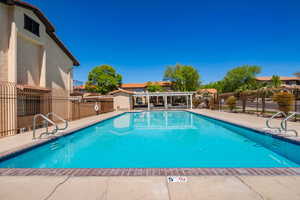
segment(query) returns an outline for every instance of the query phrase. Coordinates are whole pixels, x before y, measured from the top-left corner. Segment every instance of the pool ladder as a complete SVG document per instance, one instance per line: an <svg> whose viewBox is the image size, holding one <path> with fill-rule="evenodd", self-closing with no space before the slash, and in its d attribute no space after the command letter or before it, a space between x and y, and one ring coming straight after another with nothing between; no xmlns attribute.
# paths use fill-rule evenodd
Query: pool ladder
<svg viewBox="0 0 300 200"><path fill-rule="evenodd" d="M284 119L282 120L281 125L281 129L285 131L286 132L294 132L296 136L298 136L298 132L296 130L292 129L288 129L287 126L287 121L298 114L300 114L299 112L292 112L291 114Z"/></svg>
<svg viewBox="0 0 300 200"><path fill-rule="evenodd" d="M287 121L293 117L298 114L300 114L300 113L296 112L294 112L287 116L284 112L279 112L275 114L266 121L266 125L268 129L275 130L276 130L280 133L284 131L285 133L290 132L296 133L294 134L297 136L298 136L298 132L296 130L292 129L288 129L287 125ZM270 124L271 120L272 120L276 117L280 115L283 115L285 117L281 122L280 127L272 127Z"/></svg>
<svg viewBox="0 0 300 200"><path fill-rule="evenodd" d="M68 128L68 121L64 119L58 115L52 112L46 115L40 114L35 115L33 119L33 139L37 139L36 136L36 122L38 118L42 118L44 121L44 125L46 129L46 132L41 134L39 137L40 138L44 135L53 135L59 131L60 130L64 130ZM56 117L58 119L64 122L65 124L65 126L63 128L59 128L57 124L50 119L50 116ZM49 131L48 126L49 128L49 123L53 125L54 127L55 128L51 131Z"/></svg>

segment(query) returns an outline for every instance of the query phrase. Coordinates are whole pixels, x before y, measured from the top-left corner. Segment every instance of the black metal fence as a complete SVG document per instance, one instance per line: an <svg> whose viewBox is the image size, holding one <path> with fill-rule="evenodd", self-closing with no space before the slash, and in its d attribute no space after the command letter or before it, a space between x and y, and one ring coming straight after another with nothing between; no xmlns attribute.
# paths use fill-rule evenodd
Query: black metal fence
<svg viewBox="0 0 300 200"><path fill-rule="evenodd" d="M269 117L280 111L287 112L300 112L300 94L299 90L292 90L288 92L293 94L293 100L288 99L284 100L284 96L282 102L278 102L274 101L273 96L278 92L268 93L262 93L258 91L252 91L248 94L234 93L226 93L222 94L214 95L210 101L208 107L212 109L227 111L230 111L230 106L226 103L228 98L233 95L236 99L236 104L232 112L246 113L250 114L254 114L260 116ZM296 115L294 119L296 121L300 119L300 115Z"/></svg>
<svg viewBox="0 0 300 200"><path fill-rule="evenodd" d="M41 113L45 115L51 112L54 112L63 118L70 121L113 111L113 98L92 98L86 99L82 97L69 97L69 91L63 90L54 90L38 88L31 88L19 86L13 83L4 82L0 82L0 137L10 136L27 131L32 129L34 115ZM43 120L37 121L39 127L43 125ZM95 109L96 104L99 109Z"/></svg>

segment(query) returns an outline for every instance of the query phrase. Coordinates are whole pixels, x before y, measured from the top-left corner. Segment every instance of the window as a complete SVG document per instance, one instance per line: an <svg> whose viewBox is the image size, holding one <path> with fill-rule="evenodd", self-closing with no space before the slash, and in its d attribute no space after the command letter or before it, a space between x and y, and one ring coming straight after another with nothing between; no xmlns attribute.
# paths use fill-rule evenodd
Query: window
<svg viewBox="0 0 300 200"><path fill-rule="evenodd" d="M24 29L25 29L38 36L40 36L39 29L39 24L31 18L26 15L24 15Z"/></svg>

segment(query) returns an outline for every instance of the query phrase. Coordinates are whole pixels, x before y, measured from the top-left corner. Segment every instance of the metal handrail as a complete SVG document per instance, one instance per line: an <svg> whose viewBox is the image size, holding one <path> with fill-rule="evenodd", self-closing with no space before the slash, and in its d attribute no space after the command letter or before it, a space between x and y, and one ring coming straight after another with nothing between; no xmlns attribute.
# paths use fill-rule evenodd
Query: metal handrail
<svg viewBox="0 0 300 200"><path fill-rule="evenodd" d="M270 121L273 119L277 116L281 114L285 116L283 117L286 117L286 114L283 112L281 111L275 114L266 121L266 126L270 129L276 129L280 131L280 133L282 129L279 127L271 127L270 125Z"/></svg>
<svg viewBox="0 0 300 200"><path fill-rule="evenodd" d="M297 136L298 136L298 132L296 130L292 129L288 130L287 127L287 121L293 117L298 114L300 114L300 113L296 112L292 112L292 113L283 120L282 119L281 126L282 130L284 130L286 132L290 131L295 133L296 135Z"/></svg>
<svg viewBox="0 0 300 200"><path fill-rule="evenodd" d="M58 128L57 124L56 124L51 120L44 115L42 114L36 114L33 119L33 139L36 139L36 134L35 136L36 128L36 119L39 117L43 118L47 123L46 132L46 134L49 134L48 129L48 122L55 126L55 129L51 132L49 133L52 134L53 134L57 132Z"/></svg>
<svg viewBox="0 0 300 200"><path fill-rule="evenodd" d="M53 112L49 113L46 115L49 119L51 115L64 122L65 123L65 127L61 128L58 128L58 130L64 130L68 128L68 121L64 119L60 116ZM46 125L48 129L48 122Z"/></svg>

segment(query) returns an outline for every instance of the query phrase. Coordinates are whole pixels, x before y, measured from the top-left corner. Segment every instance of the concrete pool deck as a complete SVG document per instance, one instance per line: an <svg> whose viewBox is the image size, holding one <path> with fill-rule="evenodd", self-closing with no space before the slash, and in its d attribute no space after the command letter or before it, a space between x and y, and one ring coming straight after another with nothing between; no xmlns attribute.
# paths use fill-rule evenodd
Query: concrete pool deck
<svg viewBox="0 0 300 200"><path fill-rule="evenodd" d="M221 199L238 200L257 199L262 200L300 199L300 176L207 176L188 176L188 183L167 183L167 176L133 176L129 177L115 176L101 176L103 177L91 176L87 177L83 176L78 177L72 176L0 176L0 199L6 199L10 200L19 199L80 199L87 199L121 200L132 199L163 199L178 200L182 199L186 200L193 199ZM261 129L265 127L265 118L258 117L244 114L230 113L197 109L192 111L201 114L257 129ZM32 133L26 133L6 138L0 139L0 152L9 151L32 142ZM70 129L80 128L84 125L94 123L120 114L123 112L113 112L76 121L70 123ZM300 123L292 123L288 123L300 132ZM279 124L281 120L274 120L274 124Z"/></svg>
<svg viewBox="0 0 300 200"><path fill-rule="evenodd" d="M240 113L233 113L214 110L202 109L194 109L192 110L188 110L190 111L204 115L210 117L240 125L251 128L261 131L263 131L266 126L266 122L267 118L259 117L255 115L246 114ZM300 141L300 122L290 122L289 120L288 125L288 129L293 129L297 131L299 135L298 137L295 137L295 134L290 132L286 135L287 134L280 134L278 135L284 136L288 136L288 138L293 140ZM281 120L279 119L273 119L271 122L271 126L278 127L280 127Z"/></svg>
<svg viewBox="0 0 300 200"><path fill-rule="evenodd" d="M30 131L24 133L2 138L0 138L0 155L5 153L9 151L13 151L13 150L33 143L35 141L31 138L33 138L33 134L32 131ZM125 112L118 111L114 111L116 112L105 113L100 115L89 117L82 119L74 121L69 122L69 128L65 130L59 132L62 134L65 132L71 132L82 128L88 125L94 124L96 123L104 120L121 114ZM39 129L36 131L36 135L38 136L43 132L46 130L44 129ZM58 125L61 126L63 125Z"/></svg>
<svg viewBox="0 0 300 200"><path fill-rule="evenodd" d="M219 199L226 200L267 200L300 199L300 176L274 176L270 177L258 176L198 176L188 177L187 183L167 183L167 177L69 177L65 176L57 177L52 177L35 176L31 177L0 177L0 199L11 200L27 199L34 200L56 200L61 199L84 200L131 200L135 199L148 200L200 200L198 199L213 200Z"/></svg>

